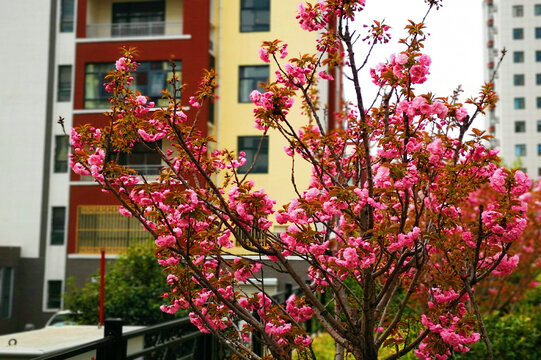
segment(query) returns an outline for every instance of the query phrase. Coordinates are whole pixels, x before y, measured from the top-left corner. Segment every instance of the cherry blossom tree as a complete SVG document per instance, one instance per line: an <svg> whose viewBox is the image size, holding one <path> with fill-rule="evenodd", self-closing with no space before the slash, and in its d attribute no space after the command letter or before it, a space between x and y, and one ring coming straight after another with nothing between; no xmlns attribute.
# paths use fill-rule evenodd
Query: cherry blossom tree
<svg viewBox="0 0 541 360"><path fill-rule="evenodd" d="M362 17L365 0L328 0L298 5L298 21L304 30L319 32L315 53L289 58L286 44L280 40L266 41L258 51L263 62L276 62L278 70L263 92L253 91L255 125L264 135L271 131L281 134L288 142L285 153L293 165L305 161L313 168L308 189L298 189L294 170L291 177L297 195L288 204L279 204L237 169L247 162L243 155L222 149L211 151L213 138L200 135L198 114L192 118L183 113L178 79L171 80L171 90L164 92L170 106L155 111L145 96L129 88L138 64L128 49L107 78L106 88L111 94L111 111L107 113L109 124L101 129L88 125L73 129L71 165L76 174L89 175L121 203L120 213L137 218L156 241L158 262L164 267L170 287L161 310L170 313L189 308L192 321L202 332L211 332L235 353L235 359L290 359L293 355L314 360L310 337L302 323L313 318L336 342L336 359L344 359L347 352L357 359L377 359L381 349L386 349L387 359L396 359L412 351L421 359L443 359L484 338L490 358L490 343L483 325L476 289L482 281L494 275L509 274L517 265L517 257L510 252L526 226L526 210L530 179L521 171L502 168L496 151L487 147L488 134L471 128L472 122L498 101L491 83L485 84L478 95L461 104L457 96L443 97L416 93L416 86L425 83L430 72L431 58L422 51L426 35L423 23L409 22L400 52L369 71L365 66L373 48L389 42L388 25L375 21L361 29L353 19ZM331 69L341 67L353 85L352 103L335 115L341 120L337 129L326 129L316 91L318 81L332 81ZM119 156L141 141L159 154L164 165L158 178L149 179L118 163ZM256 280L266 268L288 274L299 290L283 304L275 301L262 283ZM209 70L188 103L194 108L214 99L216 74ZM294 100L302 103L307 122L297 130L287 117ZM375 101L364 95L359 73L367 70L380 91ZM257 256L228 256L235 243ZM257 355L250 346L252 336L265 345L265 355ZM438 0L426 0L428 12L442 5ZM301 272L291 264L294 257L307 265ZM278 235L271 231L276 223L288 228ZM246 293L246 283L259 290Z"/></svg>

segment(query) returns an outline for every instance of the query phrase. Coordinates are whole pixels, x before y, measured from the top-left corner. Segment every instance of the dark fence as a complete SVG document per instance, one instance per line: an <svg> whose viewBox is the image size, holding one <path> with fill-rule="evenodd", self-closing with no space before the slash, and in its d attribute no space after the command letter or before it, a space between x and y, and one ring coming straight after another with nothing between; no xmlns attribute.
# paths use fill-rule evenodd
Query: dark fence
<svg viewBox="0 0 541 360"><path fill-rule="evenodd" d="M96 355L95 360L133 360L137 359L152 360L167 360L171 359L184 360L223 360L231 358L230 350L210 334L203 334L191 323L188 317L179 319L129 332L130 333L122 334L122 319L105 319L104 338L70 348L62 350L35 358L32 360L63 360L82 354L95 351ZM274 295L272 299L280 305L284 305L286 301L293 293L300 294L300 288L293 288L291 284L286 284L285 290ZM254 333L252 337L252 348L255 353L261 356L264 351L259 334ZM132 352L128 353L128 342L139 337L143 339L143 348ZM315 331L311 319L305 322L306 331L311 334Z"/></svg>

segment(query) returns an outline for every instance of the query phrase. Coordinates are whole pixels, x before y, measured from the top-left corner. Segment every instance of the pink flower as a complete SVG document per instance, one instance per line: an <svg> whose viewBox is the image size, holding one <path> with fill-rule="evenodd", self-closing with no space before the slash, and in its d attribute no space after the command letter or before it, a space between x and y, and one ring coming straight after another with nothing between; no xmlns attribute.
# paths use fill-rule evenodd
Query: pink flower
<svg viewBox="0 0 541 360"><path fill-rule="evenodd" d="M259 56L261 60L267 63L271 62L270 61L269 54L267 50L265 48L261 47L259 49Z"/></svg>
<svg viewBox="0 0 541 360"><path fill-rule="evenodd" d="M201 106L201 105L196 99L194 96L190 96L189 99L189 101L190 105L194 107L195 108L200 108Z"/></svg>

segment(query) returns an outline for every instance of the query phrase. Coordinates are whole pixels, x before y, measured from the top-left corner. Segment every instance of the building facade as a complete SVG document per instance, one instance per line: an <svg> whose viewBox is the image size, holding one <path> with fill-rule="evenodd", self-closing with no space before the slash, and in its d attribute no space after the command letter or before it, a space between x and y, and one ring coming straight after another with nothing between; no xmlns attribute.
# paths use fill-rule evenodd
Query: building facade
<svg viewBox="0 0 541 360"><path fill-rule="evenodd" d="M104 76L112 69L124 46L137 49L137 61L141 64L135 77L135 88L155 101L157 107L164 105L161 93L171 76L170 61L174 62L185 88L182 95L184 105L195 91L204 68L215 67L219 75L218 102L201 110L199 127L203 135L214 135L218 147L247 152L249 161L260 141L261 133L254 128L253 105L249 99L250 92L273 76L276 66L260 61L257 50L262 41L278 38L288 42L291 56L313 52L317 34L303 32L295 19L295 6L288 2L265 0L60 0L39 1L23 0L9 3L9 10L0 15L1 36L7 50L1 53L3 77L9 84L0 90L5 101L0 127L5 138L1 145L3 165L11 170L0 187L1 208L0 253L0 334L24 330L28 323L40 328L52 314L62 308L67 278L74 277L76 286L80 288L99 267L100 250L105 248L107 261L112 261L127 247L150 239L139 223L119 214L117 200L104 192L90 179L70 172L68 161L70 128L88 123L98 127L107 124L108 94L103 88ZM272 134L263 140L261 153L251 178L282 205L295 195L290 178L291 164L283 149L287 142L277 134ZM122 160L140 173L150 176L159 174L161 160L138 146ZM319 83L321 101L332 105L320 111L329 127L333 127L333 113L340 98L339 81ZM298 188L302 189L309 183L310 167L296 168ZM300 104L296 104L289 116L297 126L307 119L301 113ZM266 285L283 288L284 275L273 274ZM22 19L9 14L26 14Z"/></svg>
<svg viewBox="0 0 541 360"><path fill-rule="evenodd" d="M505 165L522 168L533 178L541 177L541 1L517 0L484 0L486 50L485 57L487 67L486 78L491 79L496 68L503 49L507 52L495 76L495 89L500 100L496 108L487 114L487 127L490 133L495 136L493 145L501 150L501 155Z"/></svg>

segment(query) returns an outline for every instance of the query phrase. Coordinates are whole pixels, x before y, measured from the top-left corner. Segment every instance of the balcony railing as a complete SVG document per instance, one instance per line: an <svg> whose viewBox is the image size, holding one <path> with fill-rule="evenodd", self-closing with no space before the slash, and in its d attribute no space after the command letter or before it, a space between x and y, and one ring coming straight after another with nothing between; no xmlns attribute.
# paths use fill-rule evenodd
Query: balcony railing
<svg viewBox="0 0 541 360"><path fill-rule="evenodd" d="M182 34L183 22L173 22L156 21L152 22L140 22L124 23L88 24L87 27L87 38L93 38L125 37L153 36L170 35L178 35Z"/></svg>

